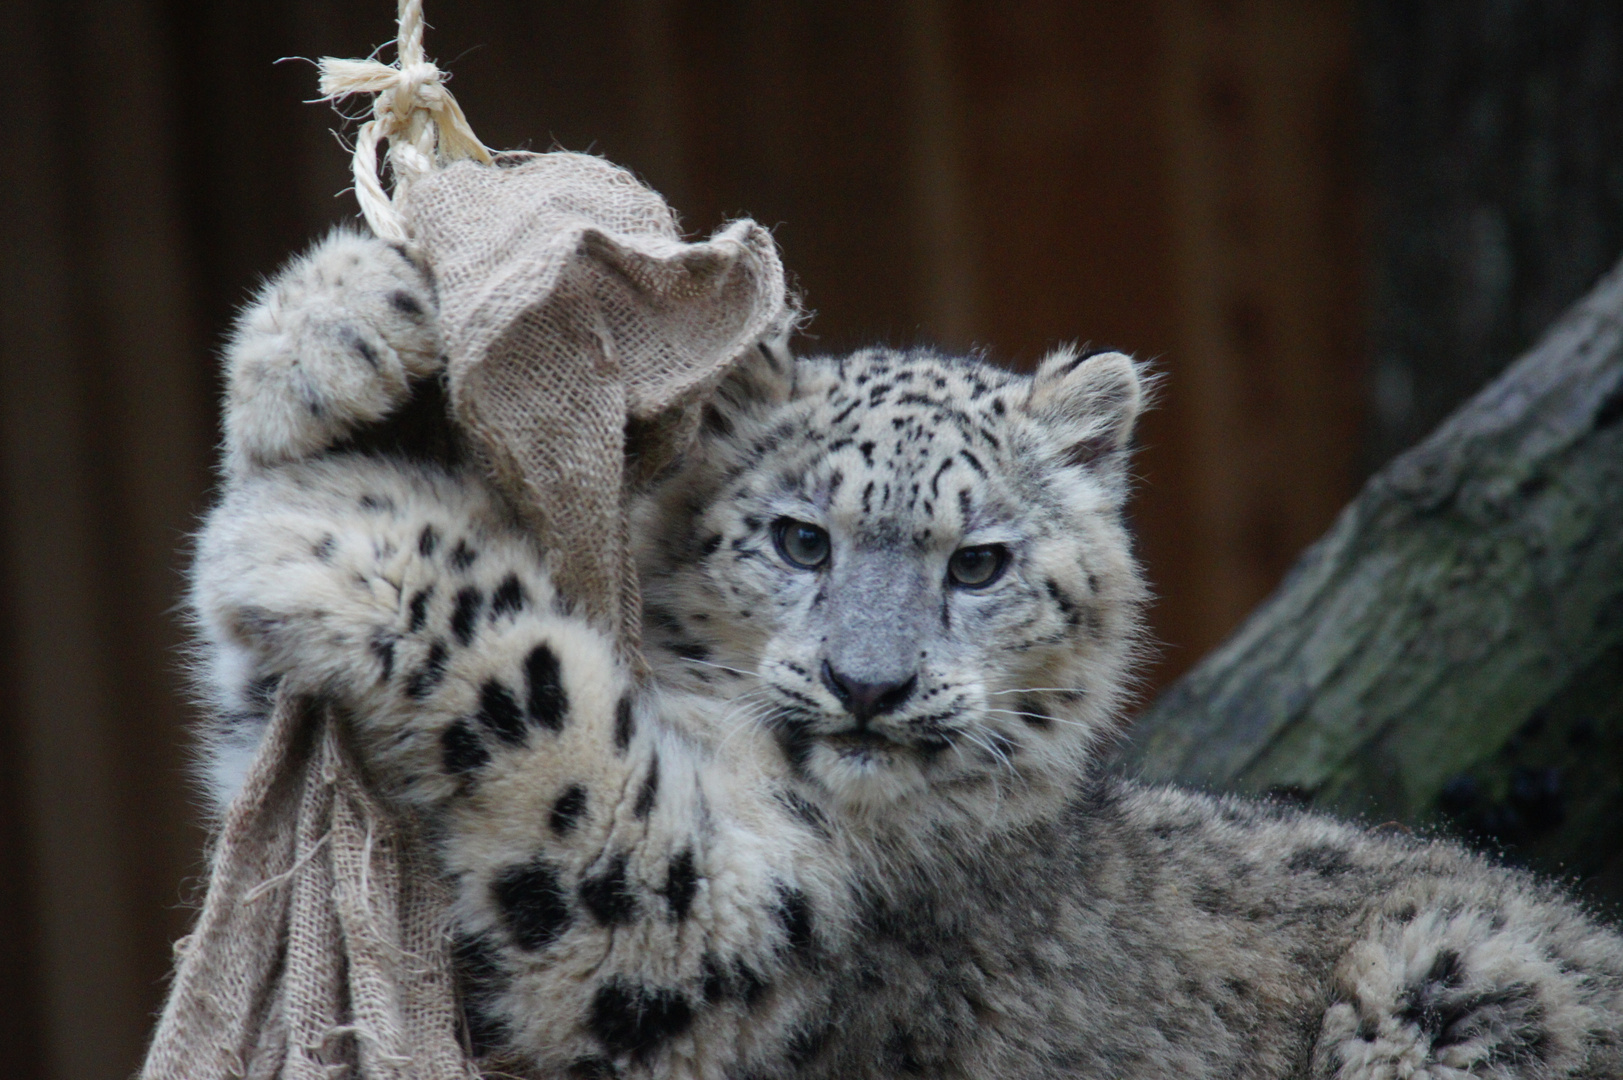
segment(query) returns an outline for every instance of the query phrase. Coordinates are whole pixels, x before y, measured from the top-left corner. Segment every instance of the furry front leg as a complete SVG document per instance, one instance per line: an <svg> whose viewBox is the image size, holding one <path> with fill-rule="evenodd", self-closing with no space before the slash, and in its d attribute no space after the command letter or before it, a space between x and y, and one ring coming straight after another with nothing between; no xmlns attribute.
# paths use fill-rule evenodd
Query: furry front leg
<svg viewBox="0 0 1623 1080"><path fill-rule="evenodd" d="M818 869L821 840L757 766L728 765L663 721L657 696L639 701L609 642L553 593L542 556L471 473L346 454L266 470L235 485L200 539L195 604L214 651L248 688L275 682L332 700L350 720L363 764L382 791L417 808L430 822L443 865L457 884L456 915L471 1031L483 1049L526 1066L609 1068L651 1075L716 1075L738 1063L782 1062L796 1047L818 957L838 947L843 901Z"/></svg>
<svg viewBox="0 0 1623 1080"><path fill-rule="evenodd" d="M781 1067L815 998L810 977L822 952L837 947L839 901L815 873L815 837L752 776L735 776L705 751L664 726L648 705L580 700L594 681L577 684L565 665L556 722L509 730L470 720L450 729L465 790L448 804L440 851L458 886L457 915L469 1026L481 1050L545 1069L583 1070L582 1075L721 1076L741 1067Z"/></svg>
<svg viewBox="0 0 1623 1080"><path fill-rule="evenodd" d="M365 426L397 412L443 365L433 278L406 248L339 229L281 270L240 316L225 354L225 499L211 514L194 566L192 603L200 638L196 659L199 690L212 715L204 736L208 785L222 807L238 787L264 730L271 692L286 671L263 655L268 631L275 628L274 607L318 602L330 588L329 575L309 558L344 560L353 578L375 594L358 601L353 589L337 597L347 603L398 602L399 577L385 566L393 540L376 534L379 513L397 489L412 502L410 478L369 476L358 480L367 490L348 490L345 465L321 466L318 459L332 455ZM355 666L336 653L319 661L335 678ZM385 618L369 608L366 618Z"/></svg>

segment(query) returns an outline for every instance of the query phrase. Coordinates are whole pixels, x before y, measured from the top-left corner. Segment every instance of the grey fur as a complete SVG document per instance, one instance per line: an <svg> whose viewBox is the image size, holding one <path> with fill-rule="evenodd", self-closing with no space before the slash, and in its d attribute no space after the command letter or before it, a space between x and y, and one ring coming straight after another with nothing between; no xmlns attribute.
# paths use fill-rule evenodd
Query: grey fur
<svg viewBox="0 0 1623 1080"><path fill-rule="evenodd" d="M201 536L193 589L205 689L217 712L215 792L229 796L229 757L252 743L269 686L333 697L352 718L362 756L384 789L434 822L466 976L469 1031L488 1068L534 1075L820 1077L1596 1078L1623 1075L1623 940L1548 885L1438 841L1364 829L1281 806L1136 785L1101 773L1097 750L1115 731L1145 595L1121 521L1125 446L1143 397L1137 366L1118 354L1084 358L1062 349L1025 378L970 360L884 350L783 363L763 355L720 389L698 446L635 507L654 689L638 695L609 644L554 594L544 557L455 453L408 458L365 436L432 378L433 320L401 318L390 297L403 291L431 313L432 287L385 244L340 234L288 269L246 315L230 355L226 492ZM828 564L810 569L785 562L772 538L779 519L814 523L832 537ZM1007 571L984 586L965 587L946 572L954 551L990 544L1008 552ZM855 683L909 689L859 716L848 691Z"/></svg>
<svg viewBox="0 0 1623 1080"><path fill-rule="evenodd" d="M932 584L915 560L889 546L858 546L828 574L827 621L813 620L809 629L827 635L826 656L834 670L867 683L902 683L915 675L926 625L935 607Z"/></svg>

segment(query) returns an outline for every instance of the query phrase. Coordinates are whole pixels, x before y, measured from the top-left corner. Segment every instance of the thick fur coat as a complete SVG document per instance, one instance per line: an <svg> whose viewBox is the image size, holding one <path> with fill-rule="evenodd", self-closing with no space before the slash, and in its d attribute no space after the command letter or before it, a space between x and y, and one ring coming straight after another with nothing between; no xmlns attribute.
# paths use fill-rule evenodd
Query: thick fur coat
<svg viewBox="0 0 1623 1080"><path fill-rule="evenodd" d="M327 698L347 716L358 753L381 789L427 822L456 899L453 913L469 1042L491 1068L544 1076L853 1077L1601 1078L1623 1075L1623 940L1549 886L1440 842L1374 832L1284 807L1140 786L1103 773L1099 749L1115 734L1145 593L1123 524L1127 445L1143 396L1140 370L1123 354L1054 353L1029 377L919 349L800 360L765 342L709 404L698 444L641 495L634 514L652 681L636 687L605 636L552 587L546 557L459 448L444 416L432 277L403 248L339 233L287 268L244 315L229 350L224 493L200 537L192 593L210 721L208 775L219 800L230 798L277 690Z"/></svg>

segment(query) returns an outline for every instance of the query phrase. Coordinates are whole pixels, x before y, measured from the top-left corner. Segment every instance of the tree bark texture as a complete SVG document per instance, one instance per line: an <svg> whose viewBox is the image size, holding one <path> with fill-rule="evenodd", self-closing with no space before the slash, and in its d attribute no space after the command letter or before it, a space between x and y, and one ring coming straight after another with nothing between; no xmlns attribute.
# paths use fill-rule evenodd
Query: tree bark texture
<svg viewBox="0 0 1623 1080"><path fill-rule="evenodd" d="M1623 270L1621 265L1550 329L1536 346L1420 444L1386 465L1238 632L1156 701L1139 721L1120 757L1125 771L1150 779L1292 798L1380 823L1457 831L1544 871L1567 876L1597 900L1623 901Z"/></svg>

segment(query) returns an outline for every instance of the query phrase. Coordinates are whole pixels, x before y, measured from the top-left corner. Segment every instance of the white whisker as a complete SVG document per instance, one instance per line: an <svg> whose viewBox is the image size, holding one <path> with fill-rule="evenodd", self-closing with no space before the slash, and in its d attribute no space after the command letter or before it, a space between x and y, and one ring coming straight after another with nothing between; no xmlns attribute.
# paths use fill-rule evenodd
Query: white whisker
<svg viewBox="0 0 1623 1080"><path fill-rule="evenodd" d="M739 711L730 729L726 732L718 746L718 751L725 748L729 742L741 732L756 726L766 726L766 722L787 711L784 706L769 700L751 703L748 707Z"/></svg>
<svg viewBox="0 0 1623 1080"><path fill-rule="evenodd" d="M729 707L717 720L718 726L729 726L741 717L746 718L771 708L772 702L763 695L761 697L749 699L736 699Z"/></svg>
<svg viewBox="0 0 1623 1080"><path fill-rule="evenodd" d="M1091 728L1095 725L1071 719L1044 714L1006 709L988 707L984 710L988 713L996 713L1037 719L1084 728Z"/></svg>
<svg viewBox="0 0 1623 1080"><path fill-rule="evenodd" d="M1029 687L987 692L989 696L998 696L1016 694L1052 692L1065 693L1080 693L1084 694L1088 692L1086 687Z"/></svg>
<svg viewBox="0 0 1623 1080"><path fill-rule="evenodd" d="M735 723L747 722L751 716L770 704L767 698L768 687L756 686L727 702L726 706L713 720L714 728L726 732L734 728Z"/></svg>
<svg viewBox="0 0 1623 1080"><path fill-rule="evenodd" d="M998 813L1001 812L1004 800L1004 792L999 772L992 772L987 777L993 789L993 801L994 807L991 818L995 819ZM981 740L964 730L960 730L957 734L961 734L975 744L989 750ZM1011 764L1007 763L1010 774L1015 775Z"/></svg>
<svg viewBox="0 0 1623 1080"><path fill-rule="evenodd" d="M723 722L735 727L740 723L745 723L754 721L778 708L776 704L769 700L764 699L745 703L730 711Z"/></svg>
<svg viewBox="0 0 1623 1080"><path fill-rule="evenodd" d="M962 730L960 734L983 749L996 762L1003 765L1012 775L1014 771L1012 761L1004 750L966 730Z"/></svg>
<svg viewBox="0 0 1623 1080"><path fill-rule="evenodd" d="M677 658L686 663L697 664L726 671L750 678L759 678L758 673L748 671L722 664L686 656L681 656Z"/></svg>

